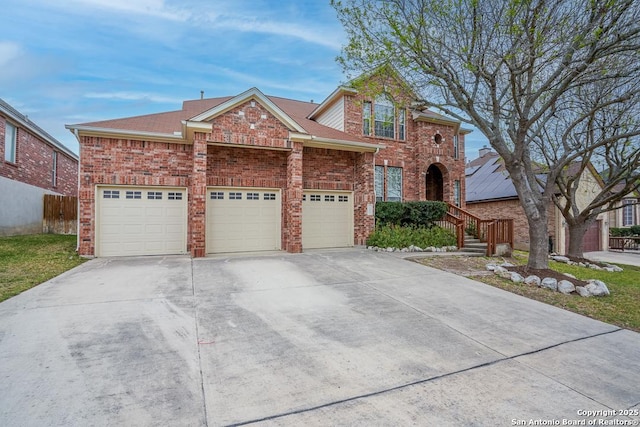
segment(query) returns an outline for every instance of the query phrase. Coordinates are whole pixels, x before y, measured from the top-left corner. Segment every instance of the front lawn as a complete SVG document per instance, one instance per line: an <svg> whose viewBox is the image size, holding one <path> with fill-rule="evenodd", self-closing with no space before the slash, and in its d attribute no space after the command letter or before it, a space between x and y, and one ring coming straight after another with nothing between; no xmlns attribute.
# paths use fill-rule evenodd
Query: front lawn
<svg viewBox="0 0 640 427"><path fill-rule="evenodd" d="M612 294L606 297L592 297L584 298L577 295L565 295L559 292L554 292L544 288L514 283L509 280L501 278L486 270L486 264L505 261L515 264L526 264L527 260L526 253L516 251L513 258L466 257L462 256L430 257L422 258L418 261L425 265L459 274L523 296L556 306L608 323L640 332L640 267L625 265L619 265L625 270L621 272L612 272L602 271L550 261L549 267L555 271L572 274L581 280L596 279L604 281Z"/></svg>
<svg viewBox="0 0 640 427"><path fill-rule="evenodd" d="M21 236L0 237L0 302L5 300L52 278L86 261L87 260L78 256L75 250L77 241L75 235L38 234Z"/></svg>

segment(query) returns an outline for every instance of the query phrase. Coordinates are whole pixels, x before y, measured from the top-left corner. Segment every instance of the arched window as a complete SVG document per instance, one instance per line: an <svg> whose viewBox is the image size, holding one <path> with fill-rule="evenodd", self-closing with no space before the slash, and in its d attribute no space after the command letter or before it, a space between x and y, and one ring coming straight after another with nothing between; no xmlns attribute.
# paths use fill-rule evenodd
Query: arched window
<svg viewBox="0 0 640 427"><path fill-rule="evenodd" d="M389 98L389 97L383 94L376 98L374 108L374 134L379 137L394 138L395 136L395 110L393 102Z"/></svg>

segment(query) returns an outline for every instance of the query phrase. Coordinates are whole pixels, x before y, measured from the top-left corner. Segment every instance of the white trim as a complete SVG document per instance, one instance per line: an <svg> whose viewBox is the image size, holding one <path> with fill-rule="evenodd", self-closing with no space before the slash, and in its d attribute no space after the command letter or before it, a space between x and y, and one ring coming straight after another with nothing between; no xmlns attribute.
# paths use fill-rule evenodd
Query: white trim
<svg viewBox="0 0 640 427"><path fill-rule="evenodd" d="M181 135L179 136L165 133L144 131L126 130L78 125L65 125L65 128L73 131L82 132L86 134L110 134L120 136L127 136L136 138L141 137L153 139L158 139L169 140L173 142L185 142L185 139Z"/></svg>
<svg viewBox="0 0 640 427"><path fill-rule="evenodd" d="M339 86L307 116L308 119L312 119L318 114L329 107L332 104L341 96L345 93L353 95L357 94L358 92L357 90L344 86Z"/></svg>
<svg viewBox="0 0 640 427"><path fill-rule="evenodd" d="M306 132L303 128L268 98L258 89L254 87L212 108L189 119L188 122L199 122L207 120L226 112L240 104L252 99L256 100L260 103L271 113L289 128L302 133Z"/></svg>
<svg viewBox="0 0 640 427"><path fill-rule="evenodd" d="M309 147L339 149L346 151L371 152L375 152L382 148L386 148L386 146L381 144L376 144L361 142L335 139L318 137L314 136L314 135L290 133L290 140L299 141L303 142L303 145Z"/></svg>

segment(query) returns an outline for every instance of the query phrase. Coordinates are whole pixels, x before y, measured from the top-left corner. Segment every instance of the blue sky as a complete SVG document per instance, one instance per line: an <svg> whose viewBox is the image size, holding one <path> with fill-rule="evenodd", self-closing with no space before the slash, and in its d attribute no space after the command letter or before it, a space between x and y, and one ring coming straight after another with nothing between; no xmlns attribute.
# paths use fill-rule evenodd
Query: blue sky
<svg viewBox="0 0 640 427"><path fill-rule="evenodd" d="M76 153L78 149L77 140L63 125L181 109L182 100L199 98L202 89L208 97L235 95L255 86L265 94L301 100L320 102L347 78L335 60L347 38L328 0L214 0L64 0L2 0L2 25L0 29L0 97L29 118ZM478 149L488 141L476 130L467 137L466 155L475 158Z"/></svg>

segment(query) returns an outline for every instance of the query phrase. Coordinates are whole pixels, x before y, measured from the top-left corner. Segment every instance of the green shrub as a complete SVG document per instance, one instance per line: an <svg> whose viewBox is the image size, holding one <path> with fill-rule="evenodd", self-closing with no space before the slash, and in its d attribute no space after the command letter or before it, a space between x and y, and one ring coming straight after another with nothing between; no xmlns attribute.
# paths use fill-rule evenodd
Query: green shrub
<svg viewBox="0 0 640 427"><path fill-rule="evenodd" d="M445 215L447 211L447 204L443 202L433 201L414 201L410 202L376 202L376 223L379 225L387 225L392 224L397 225L433 228L435 222L442 219Z"/></svg>
<svg viewBox="0 0 640 427"><path fill-rule="evenodd" d="M413 245L421 248L432 247L456 246L456 239L455 234L448 230L437 226L429 228L424 227L401 226L393 224L378 226L367 240L367 245L371 246L384 247L404 248Z"/></svg>
<svg viewBox="0 0 640 427"><path fill-rule="evenodd" d="M636 225L626 228L615 228L613 227L609 229L610 235L610 236L615 237L625 237L637 235L640 235L640 225Z"/></svg>

